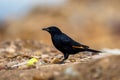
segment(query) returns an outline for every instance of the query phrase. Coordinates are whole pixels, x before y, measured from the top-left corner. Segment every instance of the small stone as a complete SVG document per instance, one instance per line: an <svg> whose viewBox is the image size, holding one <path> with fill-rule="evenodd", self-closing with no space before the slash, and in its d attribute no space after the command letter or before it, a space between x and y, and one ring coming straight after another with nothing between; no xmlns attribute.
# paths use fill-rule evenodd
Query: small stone
<svg viewBox="0 0 120 80"><path fill-rule="evenodd" d="M60 59L62 59L63 56L60 54L59 53L56 57Z"/></svg>
<svg viewBox="0 0 120 80"><path fill-rule="evenodd" d="M11 53L15 53L15 49L13 48L8 48L7 47L6 52Z"/></svg>
<svg viewBox="0 0 120 80"><path fill-rule="evenodd" d="M23 65L21 66L19 66L18 69L27 69L31 66Z"/></svg>
<svg viewBox="0 0 120 80"><path fill-rule="evenodd" d="M9 58L13 58L18 54L12 53L5 53L7 54L3 57Z"/></svg>
<svg viewBox="0 0 120 80"><path fill-rule="evenodd" d="M74 59L69 59L71 63L72 62L76 62L76 60Z"/></svg>
<svg viewBox="0 0 120 80"><path fill-rule="evenodd" d="M43 54L45 55L41 55L41 58L45 59L43 58L48 58L50 56L48 55L47 55Z"/></svg>
<svg viewBox="0 0 120 80"><path fill-rule="evenodd" d="M44 63L49 63L48 59L44 59L44 61L43 59Z"/></svg>
<svg viewBox="0 0 120 80"><path fill-rule="evenodd" d="M61 59L57 58L52 58L54 59L50 62L53 63L58 63L62 60Z"/></svg>
<svg viewBox="0 0 120 80"><path fill-rule="evenodd" d="M40 51L36 51L35 50L34 55L39 56L43 53Z"/></svg>

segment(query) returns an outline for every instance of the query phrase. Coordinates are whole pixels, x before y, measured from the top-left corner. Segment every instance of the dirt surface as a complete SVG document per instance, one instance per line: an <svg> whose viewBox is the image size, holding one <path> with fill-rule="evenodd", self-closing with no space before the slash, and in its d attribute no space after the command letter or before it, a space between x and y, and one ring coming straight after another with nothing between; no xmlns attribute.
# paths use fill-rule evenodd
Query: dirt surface
<svg viewBox="0 0 120 80"><path fill-rule="evenodd" d="M0 25L0 80L120 80L120 55L112 55L112 53L120 54L120 36L119 38L120 32L120 15L119 17L120 11L119 0L69 0L68 3L58 7L49 7L37 6L22 18L13 20L11 16L6 19L5 22L1 22ZM58 64L63 58L63 54L54 48L51 41L50 36L47 32L42 31L41 29L45 27L52 26L52 25L57 26L65 33L75 40L83 44L85 44L91 47L91 48L100 50L106 48L108 48L108 53L102 53L95 55L89 55L92 54L87 52L81 53L79 53L75 55L71 55L63 64ZM113 52L112 49L117 49Z"/></svg>
<svg viewBox="0 0 120 80"><path fill-rule="evenodd" d="M73 56L70 56L68 60L64 61L66 62L62 64L58 64L59 61L63 58L61 53L56 50L55 48L48 46L36 41L25 40L17 39L19 40L11 41L7 41L1 42L0 47L0 80L119 80L120 78L119 74L120 72L120 64L119 66L120 60L120 56L118 55L109 55L101 56L102 53L98 55L90 56L87 51L86 53L88 54L81 53L82 54L77 54ZM33 58L38 61L33 63L31 62L33 64L27 63L33 59Z"/></svg>

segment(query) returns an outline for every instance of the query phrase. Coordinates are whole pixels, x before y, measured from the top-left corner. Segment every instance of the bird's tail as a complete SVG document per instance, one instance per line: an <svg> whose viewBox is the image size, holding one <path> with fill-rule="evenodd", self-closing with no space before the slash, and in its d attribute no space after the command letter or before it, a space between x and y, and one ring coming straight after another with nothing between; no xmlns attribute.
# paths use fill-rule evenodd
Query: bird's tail
<svg viewBox="0 0 120 80"><path fill-rule="evenodd" d="M92 52L93 52L93 55L96 54L102 53L102 51L91 49L87 49L87 51Z"/></svg>

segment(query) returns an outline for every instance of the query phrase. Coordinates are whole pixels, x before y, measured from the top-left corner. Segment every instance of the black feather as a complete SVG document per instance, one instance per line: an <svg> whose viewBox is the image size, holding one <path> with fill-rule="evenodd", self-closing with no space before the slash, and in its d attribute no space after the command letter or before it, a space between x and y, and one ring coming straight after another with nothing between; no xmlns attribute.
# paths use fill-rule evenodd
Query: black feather
<svg viewBox="0 0 120 80"><path fill-rule="evenodd" d="M69 56L69 55L78 53L79 52L87 51L96 53L100 53L101 51L94 50L89 48L90 47L77 42L65 34L58 28L54 26L50 26L52 27L44 28L42 29L45 30L49 32L51 36L52 41L55 47L64 54L64 58L63 61L67 59Z"/></svg>

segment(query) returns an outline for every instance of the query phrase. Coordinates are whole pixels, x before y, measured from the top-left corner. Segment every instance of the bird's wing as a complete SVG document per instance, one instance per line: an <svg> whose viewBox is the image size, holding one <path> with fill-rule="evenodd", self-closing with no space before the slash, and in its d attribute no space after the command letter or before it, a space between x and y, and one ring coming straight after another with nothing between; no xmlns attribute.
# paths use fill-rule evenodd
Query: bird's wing
<svg viewBox="0 0 120 80"><path fill-rule="evenodd" d="M71 47L75 48L86 49L88 49L90 47L85 45L81 45L77 46L75 45Z"/></svg>
<svg viewBox="0 0 120 80"><path fill-rule="evenodd" d="M75 41L72 43L71 44L73 48L75 48L86 49L90 48L88 46L81 44Z"/></svg>
<svg viewBox="0 0 120 80"><path fill-rule="evenodd" d="M63 34L61 38L61 42L63 45L70 46L74 48L78 48L85 49L90 48L88 46L84 45L81 44L75 41L69 37L65 34Z"/></svg>

